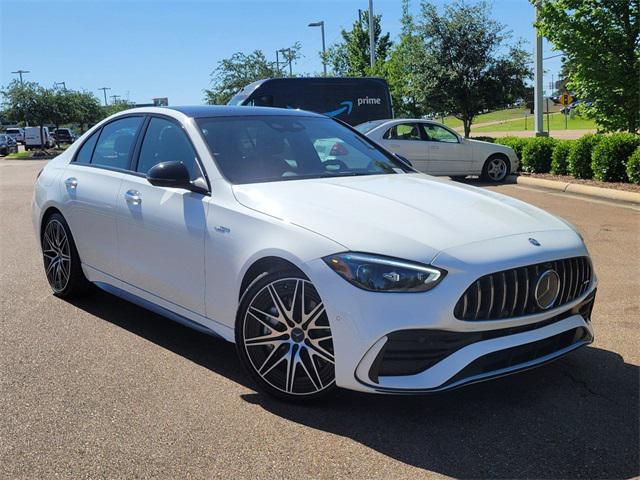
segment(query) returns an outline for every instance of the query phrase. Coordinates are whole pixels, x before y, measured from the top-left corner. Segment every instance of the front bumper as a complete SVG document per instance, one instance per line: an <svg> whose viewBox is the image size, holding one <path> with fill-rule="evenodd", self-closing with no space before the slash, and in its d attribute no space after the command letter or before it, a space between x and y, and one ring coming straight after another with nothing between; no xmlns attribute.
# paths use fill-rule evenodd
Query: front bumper
<svg viewBox="0 0 640 480"><path fill-rule="evenodd" d="M451 337L439 342L430 342L430 337L441 332L431 330L395 332L387 336L385 341L374 346L364 357L357 369L356 375L359 380L379 392L419 393L446 390L531 368L553 360L593 341L593 334L590 322L590 317L595 295L595 291L581 303L558 317L529 326L478 333L457 334L454 342L448 341ZM423 352L429 356L416 363L420 350L406 351L420 342L436 347ZM396 371L406 371L413 368L426 367L412 375L387 375Z"/></svg>
<svg viewBox="0 0 640 480"><path fill-rule="evenodd" d="M589 287L582 296L557 308L525 316L498 320L466 321L455 318L453 312L456 302L472 282L483 275L505 269L565 258L589 255L585 247L572 231L536 232L535 237L545 248L531 246L528 240L530 233L466 245L442 252L432 261L433 265L448 270L447 277L433 290L421 294L375 293L360 290L340 278L320 260L308 264L310 277L324 301L333 334L337 385L349 389L369 392L412 393L439 391L529 368L552 360L593 341L593 333L589 320L597 283L594 273ZM405 343L403 348L403 340L423 342L422 347ZM397 366L406 360L403 368Z"/></svg>

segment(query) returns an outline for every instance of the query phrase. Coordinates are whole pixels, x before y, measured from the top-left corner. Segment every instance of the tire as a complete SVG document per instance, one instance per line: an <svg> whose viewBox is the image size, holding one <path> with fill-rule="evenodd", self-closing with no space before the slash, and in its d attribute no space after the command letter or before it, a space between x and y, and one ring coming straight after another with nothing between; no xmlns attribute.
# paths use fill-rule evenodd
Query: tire
<svg viewBox="0 0 640 480"><path fill-rule="evenodd" d="M495 183L504 182L510 172L510 163L507 157L499 153L488 158L483 167L481 176L483 180Z"/></svg>
<svg viewBox="0 0 640 480"><path fill-rule="evenodd" d="M86 292L90 284L83 273L80 260L74 241L67 223L62 215L58 213L52 213L47 219L43 226L41 234L41 243L45 273L50 286L56 296L63 298L70 298L81 295Z"/></svg>
<svg viewBox="0 0 640 480"><path fill-rule="evenodd" d="M318 293L309 280L297 270L282 270L264 275L250 285L242 297L236 320L235 335L237 352L243 366L261 391L283 400L298 403L316 400L329 394L335 390L335 375L333 341L327 315Z"/></svg>

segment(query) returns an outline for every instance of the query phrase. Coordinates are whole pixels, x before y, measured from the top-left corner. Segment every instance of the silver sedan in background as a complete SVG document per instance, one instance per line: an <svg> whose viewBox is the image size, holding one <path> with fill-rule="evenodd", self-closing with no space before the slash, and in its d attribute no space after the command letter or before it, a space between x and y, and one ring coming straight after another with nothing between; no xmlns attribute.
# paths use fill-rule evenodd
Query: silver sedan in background
<svg viewBox="0 0 640 480"><path fill-rule="evenodd" d="M358 125L356 129L388 150L409 160L415 169L427 174L460 177L477 174L487 181L496 182L503 182L510 173L518 170L518 159L513 149L506 146L483 141L466 139L453 130L437 122L419 119L395 119L393 120L377 120Z"/></svg>

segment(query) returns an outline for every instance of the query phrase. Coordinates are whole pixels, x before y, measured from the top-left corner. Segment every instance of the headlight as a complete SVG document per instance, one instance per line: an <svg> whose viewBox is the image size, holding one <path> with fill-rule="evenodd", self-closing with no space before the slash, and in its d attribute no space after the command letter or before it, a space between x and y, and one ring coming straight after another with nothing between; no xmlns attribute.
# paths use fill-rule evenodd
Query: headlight
<svg viewBox="0 0 640 480"><path fill-rule="evenodd" d="M329 267L350 283L364 290L380 292L425 292L435 287L446 275L446 271L430 266L389 257L358 253L342 253L322 258Z"/></svg>

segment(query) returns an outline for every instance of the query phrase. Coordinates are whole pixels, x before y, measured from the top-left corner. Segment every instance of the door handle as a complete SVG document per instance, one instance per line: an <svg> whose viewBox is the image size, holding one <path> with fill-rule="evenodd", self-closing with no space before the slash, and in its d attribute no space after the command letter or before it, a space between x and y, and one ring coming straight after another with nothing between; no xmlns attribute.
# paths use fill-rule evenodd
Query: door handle
<svg viewBox="0 0 640 480"><path fill-rule="evenodd" d="M135 190L128 190L125 194L125 199L128 204L135 205L140 205L142 200L139 192Z"/></svg>
<svg viewBox="0 0 640 480"><path fill-rule="evenodd" d="M70 190L75 190L77 187L77 183L78 185L77 179L74 177L70 177L65 180L65 186Z"/></svg>
<svg viewBox="0 0 640 480"><path fill-rule="evenodd" d="M431 145L431 149L434 150L439 150L440 147L436 145Z"/></svg>

